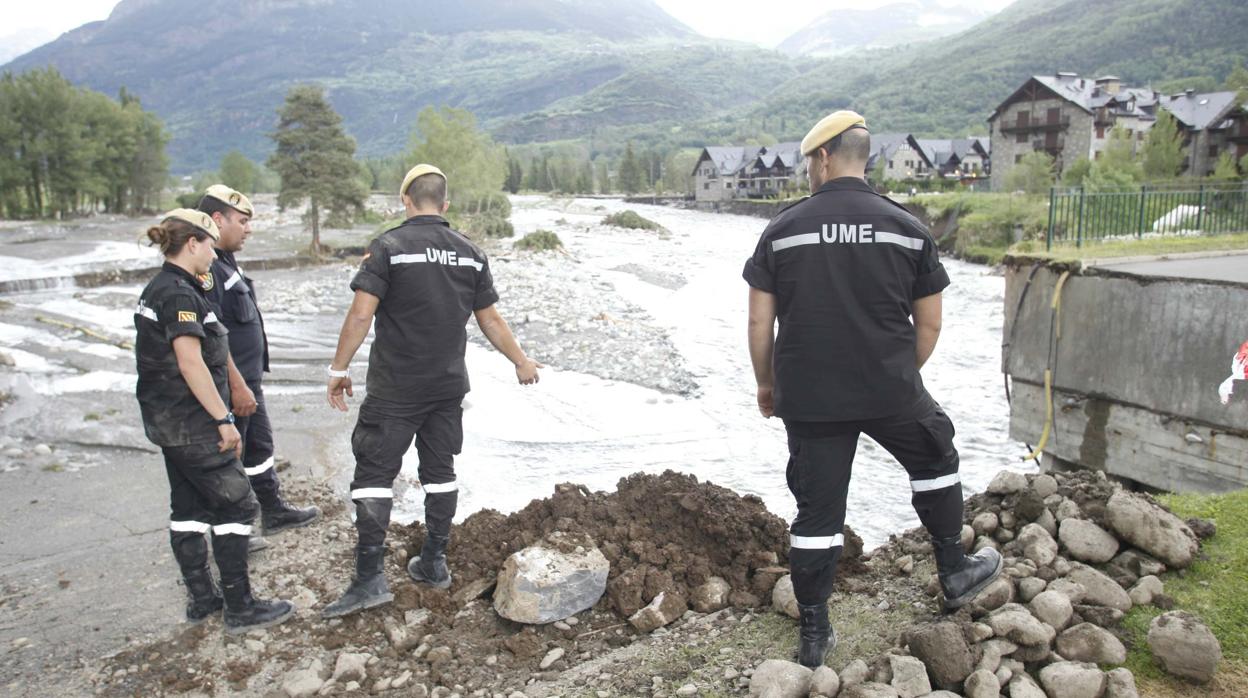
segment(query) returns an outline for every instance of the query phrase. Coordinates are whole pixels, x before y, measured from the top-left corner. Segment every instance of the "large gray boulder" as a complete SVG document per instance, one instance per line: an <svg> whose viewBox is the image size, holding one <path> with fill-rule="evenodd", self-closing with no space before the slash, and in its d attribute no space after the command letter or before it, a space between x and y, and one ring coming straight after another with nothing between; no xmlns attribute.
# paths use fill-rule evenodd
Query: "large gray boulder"
<svg viewBox="0 0 1248 698"><path fill-rule="evenodd" d="M750 696L773 698L806 698L809 692L813 673L811 669L792 662L774 659L765 661L756 668L750 680Z"/></svg>
<svg viewBox="0 0 1248 698"><path fill-rule="evenodd" d="M1071 563L1071 570L1066 578L1084 587L1085 593L1082 602L1083 604L1104 606L1126 612L1130 610L1132 606L1131 600L1127 593L1117 582L1094 568L1078 563Z"/></svg>
<svg viewBox="0 0 1248 698"><path fill-rule="evenodd" d="M907 633L905 639L911 654L929 667L932 678L939 689L955 690L974 669L978 660L967 641L961 625L953 622L938 622L915 627Z"/></svg>
<svg viewBox="0 0 1248 698"><path fill-rule="evenodd" d="M1061 522L1058 533L1058 537L1061 543L1069 552L1071 557L1085 562L1102 563L1111 560L1118 551L1119 543L1117 538L1093 522L1081 519L1068 518Z"/></svg>
<svg viewBox="0 0 1248 698"><path fill-rule="evenodd" d="M932 689L924 663L920 660L911 656L890 655L889 660L892 672L891 686L896 690L900 698L916 698L930 693Z"/></svg>
<svg viewBox="0 0 1248 698"><path fill-rule="evenodd" d="M1067 660L1100 664L1123 664L1126 660L1126 648L1118 638L1108 631L1090 623L1084 622L1070 628L1058 635L1056 646L1058 653Z"/></svg>
<svg viewBox="0 0 1248 698"><path fill-rule="evenodd" d="M1184 568L1190 565L1198 550L1197 538L1189 526L1176 516L1168 512L1141 496L1121 490L1114 493L1107 502L1106 511L1108 522L1119 537L1172 567Z"/></svg>
<svg viewBox="0 0 1248 698"><path fill-rule="evenodd" d="M1027 606L1035 617L1059 631L1065 628L1070 621L1073 614L1073 606L1069 598L1059 591L1047 590L1037 595Z"/></svg>
<svg viewBox="0 0 1248 698"><path fill-rule="evenodd" d="M567 545L557 545L547 542L525 548L507 558L499 575L493 598L495 610L503 617L519 623L543 624L561 620L592 607L605 592L610 563L597 548L585 541L569 551Z"/></svg>
<svg viewBox="0 0 1248 698"><path fill-rule="evenodd" d="M1056 632L1054 628L1036 618L1023 606L1016 604L1007 604L988 616L986 621L997 637L1004 638L1021 645L1034 647L1038 646L1047 647L1054 639Z"/></svg>
<svg viewBox="0 0 1248 698"><path fill-rule="evenodd" d="M1087 663L1064 661L1051 664L1040 670L1039 675L1040 681L1050 698L1102 698L1108 678L1095 665Z"/></svg>
<svg viewBox="0 0 1248 698"><path fill-rule="evenodd" d="M1159 616L1152 621L1146 640L1154 656L1167 672L1202 683L1211 680L1222 657L1221 644L1207 626L1190 613L1183 611L1172 611Z"/></svg>

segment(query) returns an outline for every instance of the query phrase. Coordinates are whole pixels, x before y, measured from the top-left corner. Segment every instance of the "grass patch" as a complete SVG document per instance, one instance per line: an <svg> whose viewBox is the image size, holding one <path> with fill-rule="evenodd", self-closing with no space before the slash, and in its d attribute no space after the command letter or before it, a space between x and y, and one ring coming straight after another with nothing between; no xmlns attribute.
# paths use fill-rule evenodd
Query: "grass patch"
<svg viewBox="0 0 1248 698"><path fill-rule="evenodd" d="M86 421L101 421L102 418L101 415L95 412L89 412L84 415L83 420Z"/></svg>
<svg viewBox="0 0 1248 698"><path fill-rule="evenodd" d="M632 210L627 210L606 216L603 220L604 224L623 228L649 230L663 230L662 226L653 221L649 220Z"/></svg>
<svg viewBox="0 0 1248 698"><path fill-rule="evenodd" d="M1073 245L1056 245L1046 253L1044 239L1023 241L1011 247L1009 253L1030 254L1064 258L1106 258L1136 256L1157 256L1195 252L1248 250L1248 233L1210 236L1157 237L1129 240L1118 240L1103 242L1090 242L1078 248Z"/></svg>
<svg viewBox="0 0 1248 698"><path fill-rule="evenodd" d="M564 248L563 244L559 237L554 232L544 229L540 229L532 233L529 233L515 243L516 248L533 251L550 251Z"/></svg>
<svg viewBox="0 0 1248 698"><path fill-rule="evenodd" d="M1167 675L1153 659L1147 644L1147 631L1152 620L1163 612L1155 607L1135 607L1122 621L1132 643L1126 666L1135 674L1143 695L1206 696L1248 696L1248 547L1243 543L1248 537L1248 488L1227 494L1217 495L1182 494L1160 496L1160 500L1181 518L1199 517L1215 520L1218 534L1203 542L1201 558L1186 570L1164 575L1165 592L1175 600L1177 608L1193 613L1209 626L1222 644L1223 658L1213 682L1207 686L1197 686Z"/></svg>

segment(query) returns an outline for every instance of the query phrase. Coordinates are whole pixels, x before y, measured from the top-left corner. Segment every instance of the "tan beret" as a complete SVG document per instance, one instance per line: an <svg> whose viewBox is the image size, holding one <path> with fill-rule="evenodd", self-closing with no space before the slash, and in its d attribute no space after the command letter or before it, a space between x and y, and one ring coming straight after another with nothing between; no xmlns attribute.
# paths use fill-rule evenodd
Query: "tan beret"
<svg viewBox="0 0 1248 698"><path fill-rule="evenodd" d="M417 165L409 170L404 178L399 192L401 196L405 194L413 181L419 177L430 174L436 174L446 180L445 174L438 167L428 164L421 163Z"/></svg>
<svg viewBox="0 0 1248 698"><path fill-rule="evenodd" d="M209 187L205 193L205 197L211 197L232 208L248 216L254 216L254 209L250 201L246 196L235 190L223 184L216 184Z"/></svg>
<svg viewBox="0 0 1248 698"><path fill-rule="evenodd" d="M162 223L171 220L177 220L188 224L205 232L215 241L220 239L219 229L211 217L206 213L193 209L179 208L167 212L162 219Z"/></svg>
<svg viewBox="0 0 1248 698"><path fill-rule="evenodd" d="M800 148L803 155L808 156L821 146L850 128L857 127L866 128L864 118L858 113L847 110L840 110L832 113L820 120L807 134L801 142Z"/></svg>

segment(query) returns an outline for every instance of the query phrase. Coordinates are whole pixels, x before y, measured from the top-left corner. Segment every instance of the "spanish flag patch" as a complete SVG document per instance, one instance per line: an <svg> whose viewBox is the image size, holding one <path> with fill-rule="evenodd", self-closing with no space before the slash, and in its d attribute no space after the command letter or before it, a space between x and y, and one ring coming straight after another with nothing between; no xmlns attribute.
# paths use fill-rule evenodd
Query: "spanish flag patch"
<svg viewBox="0 0 1248 698"><path fill-rule="evenodd" d="M196 277L199 280L204 291L211 291L216 283L213 275L210 271Z"/></svg>
<svg viewBox="0 0 1248 698"><path fill-rule="evenodd" d="M197 322L198 318L196 312L192 311L178 311L177 317L179 322Z"/></svg>

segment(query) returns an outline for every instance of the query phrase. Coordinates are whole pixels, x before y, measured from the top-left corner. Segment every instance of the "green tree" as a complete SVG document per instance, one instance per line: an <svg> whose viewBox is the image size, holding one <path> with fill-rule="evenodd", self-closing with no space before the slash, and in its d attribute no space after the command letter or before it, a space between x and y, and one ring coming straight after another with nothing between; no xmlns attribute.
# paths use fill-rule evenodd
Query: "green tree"
<svg viewBox="0 0 1248 698"><path fill-rule="evenodd" d="M246 194L254 193L259 175L259 169L254 163L238 150L230 150L221 160L219 168L221 182L230 187Z"/></svg>
<svg viewBox="0 0 1248 698"><path fill-rule="evenodd" d="M1237 100L1242 103L1248 101L1248 69L1245 69L1243 62L1241 61L1236 63L1226 78L1224 85L1226 90L1237 92Z"/></svg>
<svg viewBox="0 0 1248 698"><path fill-rule="evenodd" d="M512 194L518 193L523 184L524 178L523 169L519 160L511 156L510 152L506 152L507 172L503 187L507 191Z"/></svg>
<svg viewBox="0 0 1248 698"><path fill-rule="evenodd" d="M1146 180L1165 180L1173 178L1179 174L1184 163L1185 155L1176 119L1166 109L1158 109L1156 121L1150 129L1141 149L1141 157L1143 174Z"/></svg>
<svg viewBox="0 0 1248 698"><path fill-rule="evenodd" d="M1219 157L1210 178L1216 181L1232 181L1239 178L1240 174L1234 156L1228 151L1224 151Z"/></svg>
<svg viewBox="0 0 1248 698"><path fill-rule="evenodd" d="M1008 191L1023 191L1029 194L1041 194L1047 192L1054 182L1054 159L1043 151L1033 151L1026 154L1006 173L1005 184Z"/></svg>
<svg viewBox="0 0 1248 698"><path fill-rule="evenodd" d="M1109 141L1101 152L1100 157L1093 162L1084 186L1093 191L1112 191L1131 188L1142 182L1144 169L1135 157L1133 139L1122 127L1115 127L1110 134Z"/></svg>
<svg viewBox="0 0 1248 698"><path fill-rule="evenodd" d="M322 208L331 215L348 216L352 212L362 212L366 193L359 180L359 166L354 159L355 141L343 131L341 117L332 108L326 98L322 87L315 85L297 85L288 92L284 105L278 110L279 125L272 137L277 146L267 164L282 177L277 202L282 209L308 201L309 207L306 219L312 227L311 252L316 256L321 255L320 232L320 219Z"/></svg>
<svg viewBox="0 0 1248 698"><path fill-rule="evenodd" d="M619 188L629 195L638 193L645 185L645 173L633 150L631 140L626 145L626 149L619 168Z"/></svg>
<svg viewBox="0 0 1248 698"><path fill-rule="evenodd" d="M596 191L601 194L608 194L613 191L610 179L610 165L608 159L605 155L600 155L595 160L595 181Z"/></svg>
<svg viewBox="0 0 1248 698"><path fill-rule="evenodd" d="M421 162L438 166L447 176L450 201L456 209L465 213L479 213L492 195L502 190L508 171L505 153L485 132L479 129L475 117L468 110L449 107L426 107L417 115L417 122L410 139L410 148L405 157L405 166L410 167Z"/></svg>
<svg viewBox="0 0 1248 698"><path fill-rule="evenodd" d="M1072 187L1082 186L1090 173L1092 165L1092 161L1086 157L1080 157L1062 172L1062 183L1067 186Z"/></svg>

